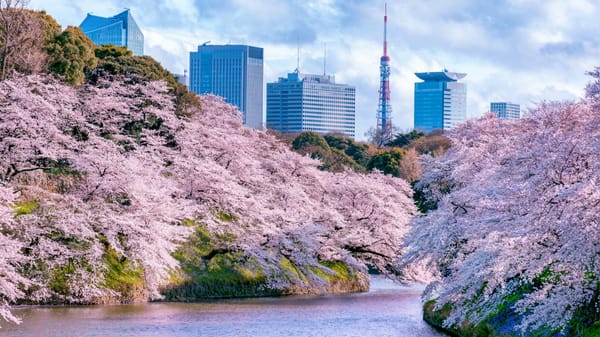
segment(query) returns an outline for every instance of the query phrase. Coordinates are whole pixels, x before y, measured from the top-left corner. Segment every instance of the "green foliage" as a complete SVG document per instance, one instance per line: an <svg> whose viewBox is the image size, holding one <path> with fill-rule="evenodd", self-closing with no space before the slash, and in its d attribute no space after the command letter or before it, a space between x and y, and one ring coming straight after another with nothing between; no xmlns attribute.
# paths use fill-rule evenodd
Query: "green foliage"
<svg viewBox="0 0 600 337"><path fill-rule="evenodd" d="M429 323L446 331L453 335L460 336L522 336L516 329L516 325L520 322L521 316L516 311L513 305L533 291L535 286L534 282L523 284L511 293L505 295L501 302L490 315L478 324L471 324L468 319L459 326L443 327L443 321L450 315L453 305L447 302L442 308L434 310L436 300L428 301L424 306L424 319ZM594 304L582 305L575 311L573 318L567 326L568 336L587 337L600 337L600 316ZM524 335L534 337L541 337L561 335L559 329L552 329L548 327L527 331ZM538 285L548 281L553 282L556 277L556 273L552 272L550 267L546 267L535 279ZM481 294L477 293L473 299L473 304ZM590 303L596 303L597 297L592 299Z"/></svg>
<svg viewBox="0 0 600 337"><path fill-rule="evenodd" d="M133 137L138 144L140 143L142 130L143 132L145 121L135 120L134 121L130 121L124 124L123 127L123 132L128 135Z"/></svg>
<svg viewBox="0 0 600 337"><path fill-rule="evenodd" d="M393 140L387 143L386 146L391 147L402 147L406 146L410 144L414 141L425 136L425 132L419 131L413 129L409 132L405 133L396 134Z"/></svg>
<svg viewBox="0 0 600 337"><path fill-rule="evenodd" d="M320 264L333 272L334 273L324 273L321 269L317 268L312 268L313 272L314 272L321 277L326 279L330 282L336 280L349 280L354 278L349 267L342 262L338 261L319 261Z"/></svg>
<svg viewBox="0 0 600 337"><path fill-rule="evenodd" d="M16 203L13 207L15 216L27 215L33 213L40 205L39 201L35 200L25 200L27 201L23 201Z"/></svg>
<svg viewBox="0 0 600 337"><path fill-rule="evenodd" d="M181 225L187 227L192 227L196 226L196 222L193 219L185 218L181 221Z"/></svg>
<svg viewBox="0 0 600 337"><path fill-rule="evenodd" d="M561 273L557 273L552 270L552 265L548 265L543 269L541 273L532 279L532 286L537 289L543 288L545 284L556 284L560 281Z"/></svg>
<svg viewBox="0 0 600 337"><path fill-rule="evenodd" d="M87 250L91 247L91 243L89 241L83 240L73 236L66 236L64 232L60 229L56 229L51 232L43 235L49 239L62 244L72 250L83 251Z"/></svg>
<svg viewBox="0 0 600 337"><path fill-rule="evenodd" d="M582 333L582 336L585 337L600 337L600 321L596 321L594 324L588 327L585 327Z"/></svg>
<svg viewBox="0 0 600 337"><path fill-rule="evenodd" d="M443 327L443 321L449 317L451 313L453 306L450 302L445 303L439 310L435 310L435 306L438 300L430 300L425 303L423 308L424 316L424 320L433 325L439 327Z"/></svg>
<svg viewBox="0 0 600 337"><path fill-rule="evenodd" d="M213 212L212 212L217 219L223 222L233 222L238 220L238 217L233 214L220 210L213 210Z"/></svg>
<svg viewBox="0 0 600 337"><path fill-rule="evenodd" d="M175 102L176 110L175 112L177 116L182 117L191 117L193 114L193 112L201 109L201 104L200 97L194 93L188 90L186 86L180 83L175 83L173 90L176 98Z"/></svg>
<svg viewBox="0 0 600 337"><path fill-rule="evenodd" d="M368 157L369 146L365 144L359 144L348 138L337 135L327 135L323 137L319 134L314 132L303 132L294 138L292 142L292 149L297 152L304 155L308 154L312 158L321 160L322 164L319 168L326 171L334 172L338 172L342 171L346 168L350 168L360 172L365 171L364 166ZM354 159L359 159L359 163Z"/></svg>
<svg viewBox="0 0 600 337"><path fill-rule="evenodd" d="M116 142L117 144L118 145L122 147L124 152L128 152L133 151L137 148L136 147L130 140L122 139L121 139Z"/></svg>
<svg viewBox="0 0 600 337"><path fill-rule="evenodd" d="M283 270L293 275L297 280L301 280L304 282L308 282L307 277L287 258L283 257L279 260L279 264L283 269Z"/></svg>
<svg viewBox="0 0 600 337"><path fill-rule="evenodd" d="M97 69L89 74L89 79L93 83L101 76L105 73L112 75L124 75L129 77L133 82L152 81L164 80L175 96L175 112L178 117L189 117L196 111L201 111L201 102L199 96L192 92L190 92L186 86L178 82L174 75L164 68L159 62L148 56L133 56L130 51L122 47L117 47L110 45L104 45L96 50L95 53L99 60Z"/></svg>
<svg viewBox="0 0 600 337"><path fill-rule="evenodd" d="M43 36L45 43L49 43L58 35L62 32L62 27L53 17L49 15L44 11L33 11L31 12L39 21L40 25L42 29Z"/></svg>
<svg viewBox="0 0 600 337"><path fill-rule="evenodd" d="M325 152L318 148L309 148L304 149L307 151L312 151L311 157L320 159L322 163L318 168L325 171L334 172L341 172L346 168L350 168L358 172L362 172L365 171L363 167L359 165L351 158L343 152L335 148L331 148L331 152Z"/></svg>
<svg viewBox="0 0 600 337"><path fill-rule="evenodd" d="M87 141L89 138L89 136L86 130L81 129L79 126L76 125L72 127L71 132L71 136L78 141Z"/></svg>
<svg viewBox="0 0 600 337"><path fill-rule="evenodd" d="M582 305L574 311L573 317L569 323L569 335L573 336L594 337L600 337L600 308L598 305L600 302L600 282L594 281L596 277L590 277L590 286L594 291L592 296L588 303Z"/></svg>
<svg viewBox="0 0 600 337"><path fill-rule="evenodd" d="M404 154L403 150L397 148L393 148L388 150L382 150L377 153L371 158L367 164L367 170L372 171L373 169L377 169L381 171L385 174L390 174L396 177L398 176L398 169L401 160Z"/></svg>
<svg viewBox="0 0 600 337"><path fill-rule="evenodd" d="M66 303L68 297L76 296L70 286L71 282L75 282L78 275L77 271L83 269L91 272L91 267L87 261L73 258L69 258L66 263L55 268L50 273L50 277L48 280L48 288L53 292L52 297L52 301L56 303ZM38 267L39 271L45 269L42 262L37 264L42 268Z"/></svg>
<svg viewBox="0 0 600 337"><path fill-rule="evenodd" d="M437 209L437 201L429 199L422 189L416 188L415 187L418 181L416 181L411 183L413 191L413 199L418 210L424 214L432 210Z"/></svg>
<svg viewBox="0 0 600 337"><path fill-rule="evenodd" d="M443 323L450 315L453 309L453 304L449 302L445 303L442 307L436 310L435 307L437 300L430 300L424 304L423 311L423 317L425 321L434 326L442 329L453 336L487 337L498 336L501 336L495 333L493 328L485 322L475 325L468 322L463 323L461 326L443 327Z"/></svg>
<svg viewBox="0 0 600 337"><path fill-rule="evenodd" d="M53 42L48 45L47 50L50 60L49 70L57 74L65 76L67 82L77 85L83 83L86 73L92 70L97 65L97 59L94 54L95 44L82 32L80 28L70 26L64 31L55 37Z"/></svg>
<svg viewBox="0 0 600 337"><path fill-rule="evenodd" d="M308 132L304 132L295 137L292 143L292 148L295 150L299 150L304 149L308 147L315 147L320 148L326 151L326 152L330 152L331 150L328 144L324 138L319 134L315 132L309 131Z"/></svg>
<svg viewBox="0 0 600 337"><path fill-rule="evenodd" d="M107 196L103 200L107 203L111 203L116 204L127 207L132 205L132 201L129 195L125 192L119 192L115 193L111 194L113 195Z"/></svg>
<svg viewBox="0 0 600 337"><path fill-rule="evenodd" d="M124 75L129 77L135 82L164 80L170 88L174 88L177 82L174 76L158 62L149 56L143 56L121 55L117 52L112 52L106 51L106 47L101 47L99 53L103 57L98 60L97 70L102 70L112 75ZM91 74L91 81L97 79L98 73L97 71Z"/></svg>
<svg viewBox="0 0 600 337"><path fill-rule="evenodd" d="M371 149L369 145L365 143L358 143L351 139L343 136L337 135L329 134L324 136L324 138L332 150L333 149L337 149L341 151L345 154L353 159L359 166L365 167L369 160L371 156Z"/></svg>
<svg viewBox="0 0 600 337"><path fill-rule="evenodd" d="M70 292L69 281L72 276L77 270L77 266L73 263L72 259L69 259L69 262L66 264L53 270L48 285L50 290L54 292L58 295L67 296Z"/></svg>
<svg viewBox="0 0 600 337"><path fill-rule="evenodd" d="M46 157L37 158L34 162L34 164L43 169L43 172L49 175L61 175L80 176L81 174L80 172L71 168L71 164L68 160L63 158L56 160Z"/></svg>
<svg viewBox="0 0 600 337"><path fill-rule="evenodd" d="M415 148L419 154L428 154L434 156L440 156L444 154L451 145L451 141L443 135L432 132L425 137L419 138L411 142L409 146Z"/></svg>
<svg viewBox="0 0 600 337"><path fill-rule="evenodd" d="M132 56L132 51L123 46L117 46L110 44L105 44L95 49L94 53L97 58L102 60L110 56L110 57L117 58L123 56Z"/></svg>

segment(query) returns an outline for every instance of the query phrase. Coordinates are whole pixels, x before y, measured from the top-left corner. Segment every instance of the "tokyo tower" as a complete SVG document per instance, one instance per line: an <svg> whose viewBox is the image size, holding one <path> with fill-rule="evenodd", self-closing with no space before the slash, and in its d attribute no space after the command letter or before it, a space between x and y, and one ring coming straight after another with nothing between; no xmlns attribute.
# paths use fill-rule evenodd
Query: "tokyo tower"
<svg viewBox="0 0 600 337"><path fill-rule="evenodd" d="M380 60L380 78L379 103L377 113L377 132L379 132L379 142L383 145L392 140L392 122L391 118L392 108L390 100L390 88L389 84L390 68L390 58L387 54L387 3L385 4L384 25L383 54Z"/></svg>

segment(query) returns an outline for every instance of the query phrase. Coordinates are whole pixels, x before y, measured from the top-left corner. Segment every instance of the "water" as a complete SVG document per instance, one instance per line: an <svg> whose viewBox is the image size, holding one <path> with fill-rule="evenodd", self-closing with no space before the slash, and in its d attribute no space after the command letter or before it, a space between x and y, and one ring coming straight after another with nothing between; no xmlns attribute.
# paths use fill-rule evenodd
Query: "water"
<svg viewBox="0 0 600 337"><path fill-rule="evenodd" d="M322 337L326 336L355 337L418 337L445 336L423 323L420 296L422 288L398 286L387 280L373 279L370 292L361 294L246 299L222 300L203 303L154 303L131 305L75 307L37 307L19 308L14 311L25 321L20 325L1 323L0 336L10 337L23 336L73 336L82 337L127 336L206 336L245 337L253 336L276 337Z"/></svg>

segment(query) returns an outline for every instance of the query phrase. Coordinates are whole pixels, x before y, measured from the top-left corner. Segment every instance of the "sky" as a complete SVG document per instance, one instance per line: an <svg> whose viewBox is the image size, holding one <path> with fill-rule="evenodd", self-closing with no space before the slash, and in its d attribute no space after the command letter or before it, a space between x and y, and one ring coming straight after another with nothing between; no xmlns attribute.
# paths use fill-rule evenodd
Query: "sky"
<svg viewBox="0 0 600 337"><path fill-rule="evenodd" d="M467 84L467 117L478 117L487 112L491 101L507 101L520 104L523 112L544 100L576 100L584 96L584 87L590 79L585 73L600 65L600 0L388 0L388 53L391 58L390 80L393 124L402 132L413 128L414 83L419 81L413 73L443 70L468 74L462 81ZM264 83L273 82L296 69L299 46L300 72L320 74L324 71L335 76L336 82L356 86L356 139L366 140L365 132L376 125L379 81L379 60L382 54L384 0L84 0L30 0L28 8L44 10L55 18L63 27L80 25L88 12L100 16L112 16L128 8L145 36L145 54L153 57L171 72L181 74L188 67L189 53L206 41L216 44L246 44L264 48Z"/></svg>

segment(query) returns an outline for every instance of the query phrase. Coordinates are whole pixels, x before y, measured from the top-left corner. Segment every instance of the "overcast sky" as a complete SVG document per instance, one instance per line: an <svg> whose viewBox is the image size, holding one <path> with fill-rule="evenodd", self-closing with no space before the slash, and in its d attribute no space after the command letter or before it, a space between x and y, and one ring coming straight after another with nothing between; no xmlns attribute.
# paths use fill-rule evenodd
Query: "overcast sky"
<svg viewBox="0 0 600 337"><path fill-rule="evenodd" d="M413 128L414 72L437 71L446 68L450 71L466 73L468 117L476 117L488 111L490 101L509 101L521 104L523 110L543 100L578 99L583 95L583 89L588 80L585 72L600 65L600 0L404 0L388 2L388 40L392 69L390 78L394 125L404 131ZM45 10L63 26L79 25L87 13L103 16L113 16L128 7L145 36L145 54L152 56L173 73L179 73L188 68L189 52L195 50L199 44L210 40L212 44L248 44L264 48L264 83L275 81L296 69L297 44L300 44L300 70L306 73L323 73L323 48L327 46L326 73L335 74L336 82L354 85L357 89L356 114L356 139L365 139L364 133L376 124L375 118L378 101L379 61L382 51L384 0L376 0L112 0L31 0L28 8Z"/></svg>

